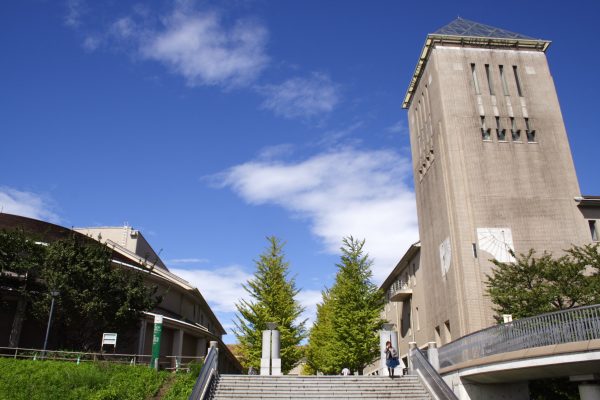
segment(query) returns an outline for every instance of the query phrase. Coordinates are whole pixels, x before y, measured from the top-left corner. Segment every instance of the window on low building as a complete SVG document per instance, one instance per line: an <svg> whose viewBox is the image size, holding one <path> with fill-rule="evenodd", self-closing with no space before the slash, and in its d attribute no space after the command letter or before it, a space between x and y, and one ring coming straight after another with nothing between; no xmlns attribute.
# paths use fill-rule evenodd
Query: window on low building
<svg viewBox="0 0 600 400"><path fill-rule="evenodd" d="M588 220L589 225L590 229L591 236L593 241L599 241L598 236L599 238L596 220Z"/></svg>

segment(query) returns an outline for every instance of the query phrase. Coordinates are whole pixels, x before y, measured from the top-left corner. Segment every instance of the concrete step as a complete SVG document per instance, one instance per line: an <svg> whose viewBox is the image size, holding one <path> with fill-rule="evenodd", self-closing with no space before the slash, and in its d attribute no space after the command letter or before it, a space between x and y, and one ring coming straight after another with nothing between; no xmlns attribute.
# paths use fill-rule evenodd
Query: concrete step
<svg viewBox="0 0 600 400"><path fill-rule="evenodd" d="M395 378L372 376L265 376L228 375L221 375L218 379L212 400L246 399L250 400L269 399L309 399L326 400L361 399L390 399L429 400L430 396L416 376L404 376Z"/></svg>

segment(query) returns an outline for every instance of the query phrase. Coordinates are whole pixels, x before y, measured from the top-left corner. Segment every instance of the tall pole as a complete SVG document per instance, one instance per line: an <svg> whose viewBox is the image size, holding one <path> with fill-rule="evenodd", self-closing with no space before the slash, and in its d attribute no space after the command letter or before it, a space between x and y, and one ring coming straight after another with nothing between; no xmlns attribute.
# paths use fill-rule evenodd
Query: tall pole
<svg viewBox="0 0 600 400"><path fill-rule="evenodd" d="M55 298L55 297L60 293L56 291L52 291L51 294L52 297L51 304L48 321L46 333L43 348L43 354L45 355L46 350L47 348L47 344L49 336L54 308Z"/></svg>

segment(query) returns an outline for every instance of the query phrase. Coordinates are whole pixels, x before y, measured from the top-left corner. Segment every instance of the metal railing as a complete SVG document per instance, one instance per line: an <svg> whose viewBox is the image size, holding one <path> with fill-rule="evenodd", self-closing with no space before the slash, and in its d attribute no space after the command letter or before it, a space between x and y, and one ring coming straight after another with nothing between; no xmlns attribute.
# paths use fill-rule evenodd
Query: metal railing
<svg viewBox="0 0 600 400"><path fill-rule="evenodd" d="M28 348L0 347L0 357L19 359L66 361L81 363L82 362L104 361L113 363L137 365L140 364L149 364L151 356L147 355L108 353L100 353L53 350L32 349Z"/></svg>
<svg viewBox="0 0 600 400"><path fill-rule="evenodd" d="M196 381L191 394L188 400L204 400L208 398L207 394L209 394L210 390L213 386L215 380L218 376L218 365L219 351L216 345L216 342L211 342L211 346L206 357L204 364Z"/></svg>
<svg viewBox="0 0 600 400"><path fill-rule="evenodd" d="M443 346L438 349L440 368L447 367L471 360L502 353L537 347L589 340L600 339L600 304L559 311L521 319L495 326L470 334Z"/></svg>
<svg viewBox="0 0 600 400"><path fill-rule="evenodd" d="M149 365L152 355L147 355L133 354L81 352L71 351L31 349L27 348L0 347L0 357L18 359L43 360L64 361L80 363L87 362L105 362L121 364L140 365ZM172 370L189 369L189 364L202 361L204 356L164 356L159 358L159 365L166 370Z"/></svg>
<svg viewBox="0 0 600 400"><path fill-rule="evenodd" d="M426 387L435 400L458 400L457 397L436 370L429 362L427 358L421 352L417 347L409 349L410 367L409 371L411 375L418 375L424 383Z"/></svg>

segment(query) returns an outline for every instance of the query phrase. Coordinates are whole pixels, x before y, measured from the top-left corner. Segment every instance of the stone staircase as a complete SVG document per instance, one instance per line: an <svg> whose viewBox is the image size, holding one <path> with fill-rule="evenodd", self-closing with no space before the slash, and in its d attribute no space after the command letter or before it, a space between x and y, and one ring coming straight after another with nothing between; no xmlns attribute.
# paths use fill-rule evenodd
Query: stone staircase
<svg viewBox="0 0 600 400"><path fill-rule="evenodd" d="M212 391L211 400L250 399L394 399L431 400L430 395L416 376L405 376L393 378L380 376L259 376L237 375L220 375Z"/></svg>

